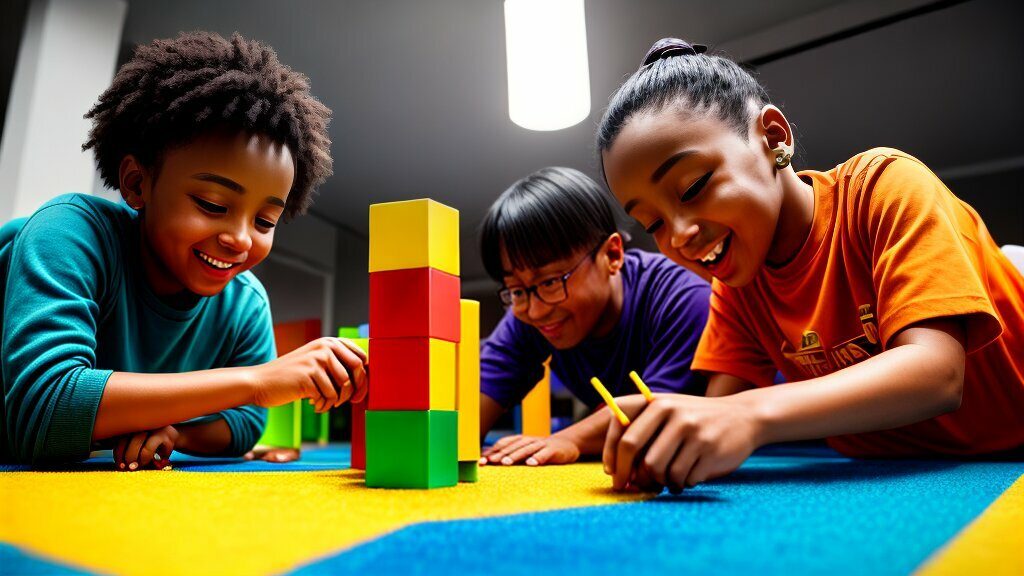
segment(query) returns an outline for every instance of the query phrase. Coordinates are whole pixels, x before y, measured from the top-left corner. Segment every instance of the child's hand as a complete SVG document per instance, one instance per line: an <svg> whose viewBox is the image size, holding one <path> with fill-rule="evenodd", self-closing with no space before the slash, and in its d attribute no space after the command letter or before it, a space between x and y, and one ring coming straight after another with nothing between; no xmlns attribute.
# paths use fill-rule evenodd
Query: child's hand
<svg viewBox="0 0 1024 576"><path fill-rule="evenodd" d="M613 476L613 489L620 490L635 488L648 489L666 486L675 493L704 481L728 474L740 466L759 444L760 425L749 405L735 397L709 398L659 393L649 405L642 395L616 398L617 403L633 422L625 428L613 417L608 429L603 456L605 473Z"/></svg>
<svg viewBox="0 0 1024 576"><path fill-rule="evenodd" d="M166 426L159 429L140 432L123 436L119 439L113 451L114 463L119 470L132 471L149 468L154 469L162 469L168 465L169 459L180 434L174 426Z"/></svg>
<svg viewBox="0 0 1024 576"><path fill-rule="evenodd" d="M313 341L273 361L254 368L255 380L254 404L265 407L278 406L301 398L310 398L318 413L337 406L350 399L356 402L362 401L367 392L366 354L350 340L330 337L325 337Z"/></svg>
<svg viewBox="0 0 1024 576"><path fill-rule="evenodd" d="M533 466L548 464L565 464L577 461L580 455L579 447L570 440L557 436L540 437L519 435L503 437L491 447L484 451L478 464L499 463L509 465L525 461L526 465Z"/></svg>

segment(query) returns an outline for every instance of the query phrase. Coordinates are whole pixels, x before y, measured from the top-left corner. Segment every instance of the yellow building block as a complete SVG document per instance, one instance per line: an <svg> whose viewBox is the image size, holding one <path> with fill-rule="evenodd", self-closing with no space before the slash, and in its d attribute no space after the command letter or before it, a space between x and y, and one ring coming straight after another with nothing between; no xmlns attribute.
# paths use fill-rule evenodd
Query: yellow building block
<svg viewBox="0 0 1024 576"><path fill-rule="evenodd" d="M551 432L551 403L550 366L550 358L544 362L544 376L527 395L522 402L521 406L522 418L522 434L532 436L549 436Z"/></svg>
<svg viewBox="0 0 1024 576"><path fill-rule="evenodd" d="M457 345L457 360L456 409L458 413L458 460L475 462L480 456L480 303L473 300L461 299L460 304L461 324L460 341Z"/></svg>
<svg viewBox="0 0 1024 576"><path fill-rule="evenodd" d="M459 215L457 210L428 199L404 201L370 205L369 223L370 239L369 272L429 267L458 276L460 272L459 257Z"/></svg>
<svg viewBox="0 0 1024 576"><path fill-rule="evenodd" d="M454 410L456 393L455 386L457 376L456 359L456 343L430 338L430 410Z"/></svg>

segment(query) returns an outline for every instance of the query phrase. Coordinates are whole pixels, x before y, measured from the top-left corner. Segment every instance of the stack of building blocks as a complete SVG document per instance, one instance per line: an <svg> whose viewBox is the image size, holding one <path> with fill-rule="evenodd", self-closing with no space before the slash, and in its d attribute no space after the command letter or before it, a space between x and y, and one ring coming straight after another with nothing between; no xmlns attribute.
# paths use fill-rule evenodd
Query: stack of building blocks
<svg viewBox="0 0 1024 576"><path fill-rule="evenodd" d="M521 404L522 435L545 437L551 435L551 386L550 363L550 356L544 363L544 376L526 396Z"/></svg>
<svg viewBox="0 0 1024 576"><path fill-rule="evenodd" d="M455 485L458 481L458 422L456 408L456 346L461 334L458 229L458 211L431 200L423 199L372 205L370 209L370 349L372 356L369 402L365 416L366 485L370 487L397 488L431 488Z"/></svg>
<svg viewBox="0 0 1024 576"><path fill-rule="evenodd" d="M300 448L302 439L304 407L302 401L295 401L279 406L273 407L268 410L267 424L258 444L280 448ZM319 318L275 324L274 333L276 352L279 357L295 350L321 336L321 324ZM320 415L316 415L310 407L311 417L318 419ZM326 433L326 425L321 429Z"/></svg>
<svg viewBox="0 0 1024 576"><path fill-rule="evenodd" d="M456 409L458 413L458 461L460 482L476 482L478 478L478 462L481 453L480 447L480 305L477 301L462 299L460 313L461 331L457 351Z"/></svg>

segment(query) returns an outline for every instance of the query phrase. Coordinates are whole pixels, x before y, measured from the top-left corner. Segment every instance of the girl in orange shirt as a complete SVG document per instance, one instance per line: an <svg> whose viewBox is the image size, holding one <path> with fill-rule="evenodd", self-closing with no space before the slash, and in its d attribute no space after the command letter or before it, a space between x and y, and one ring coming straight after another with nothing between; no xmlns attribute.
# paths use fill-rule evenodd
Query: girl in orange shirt
<svg viewBox="0 0 1024 576"><path fill-rule="evenodd" d="M973 455L1024 448L1024 279L995 244L977 213L958 199L918 160L897 150L880 148L863 153L827 172L797 172L789 165L795 139L789 122L754 79L735 63L674 38L655 43L640 68L614 95L598 130L597 143L608 186L626 211L652 234L662 252L680 265L714 277L709 320L692 366L710 374L708 398L662 394L649 404L640 396L623 398L620 405L633 421L627 429L612 419L604 450L604 463L615 488L668 486L673 491L731 472L762 444L825 437L838 451L855 456ZM790 383L771 385L777 369Z"/></svg>

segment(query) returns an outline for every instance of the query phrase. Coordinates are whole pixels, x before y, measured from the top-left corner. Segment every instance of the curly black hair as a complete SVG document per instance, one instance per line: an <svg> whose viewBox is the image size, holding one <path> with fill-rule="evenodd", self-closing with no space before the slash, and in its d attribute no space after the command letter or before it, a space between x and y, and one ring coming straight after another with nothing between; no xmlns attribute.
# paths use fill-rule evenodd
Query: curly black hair
<svg viewBox="0 0 1024 576"><path fill-rule="evenodd" d="M309 93L309 78L281 63L273 49L236 33L228 40L213 32L192 32L137 47L131 59L120 68L111 85L85 117L93 121L93 126L83 150L94 149L99 172L105 184L116 190L119 186L119 166L124 156L132 154L142 163L158 170L162 153L171 148L185 144L205 133L222 127L267 136L290 147L295 163L295 176L285 209L286 218L305 213L310 205L315 191L333 172L327 128L332 111Z"/></svg>

